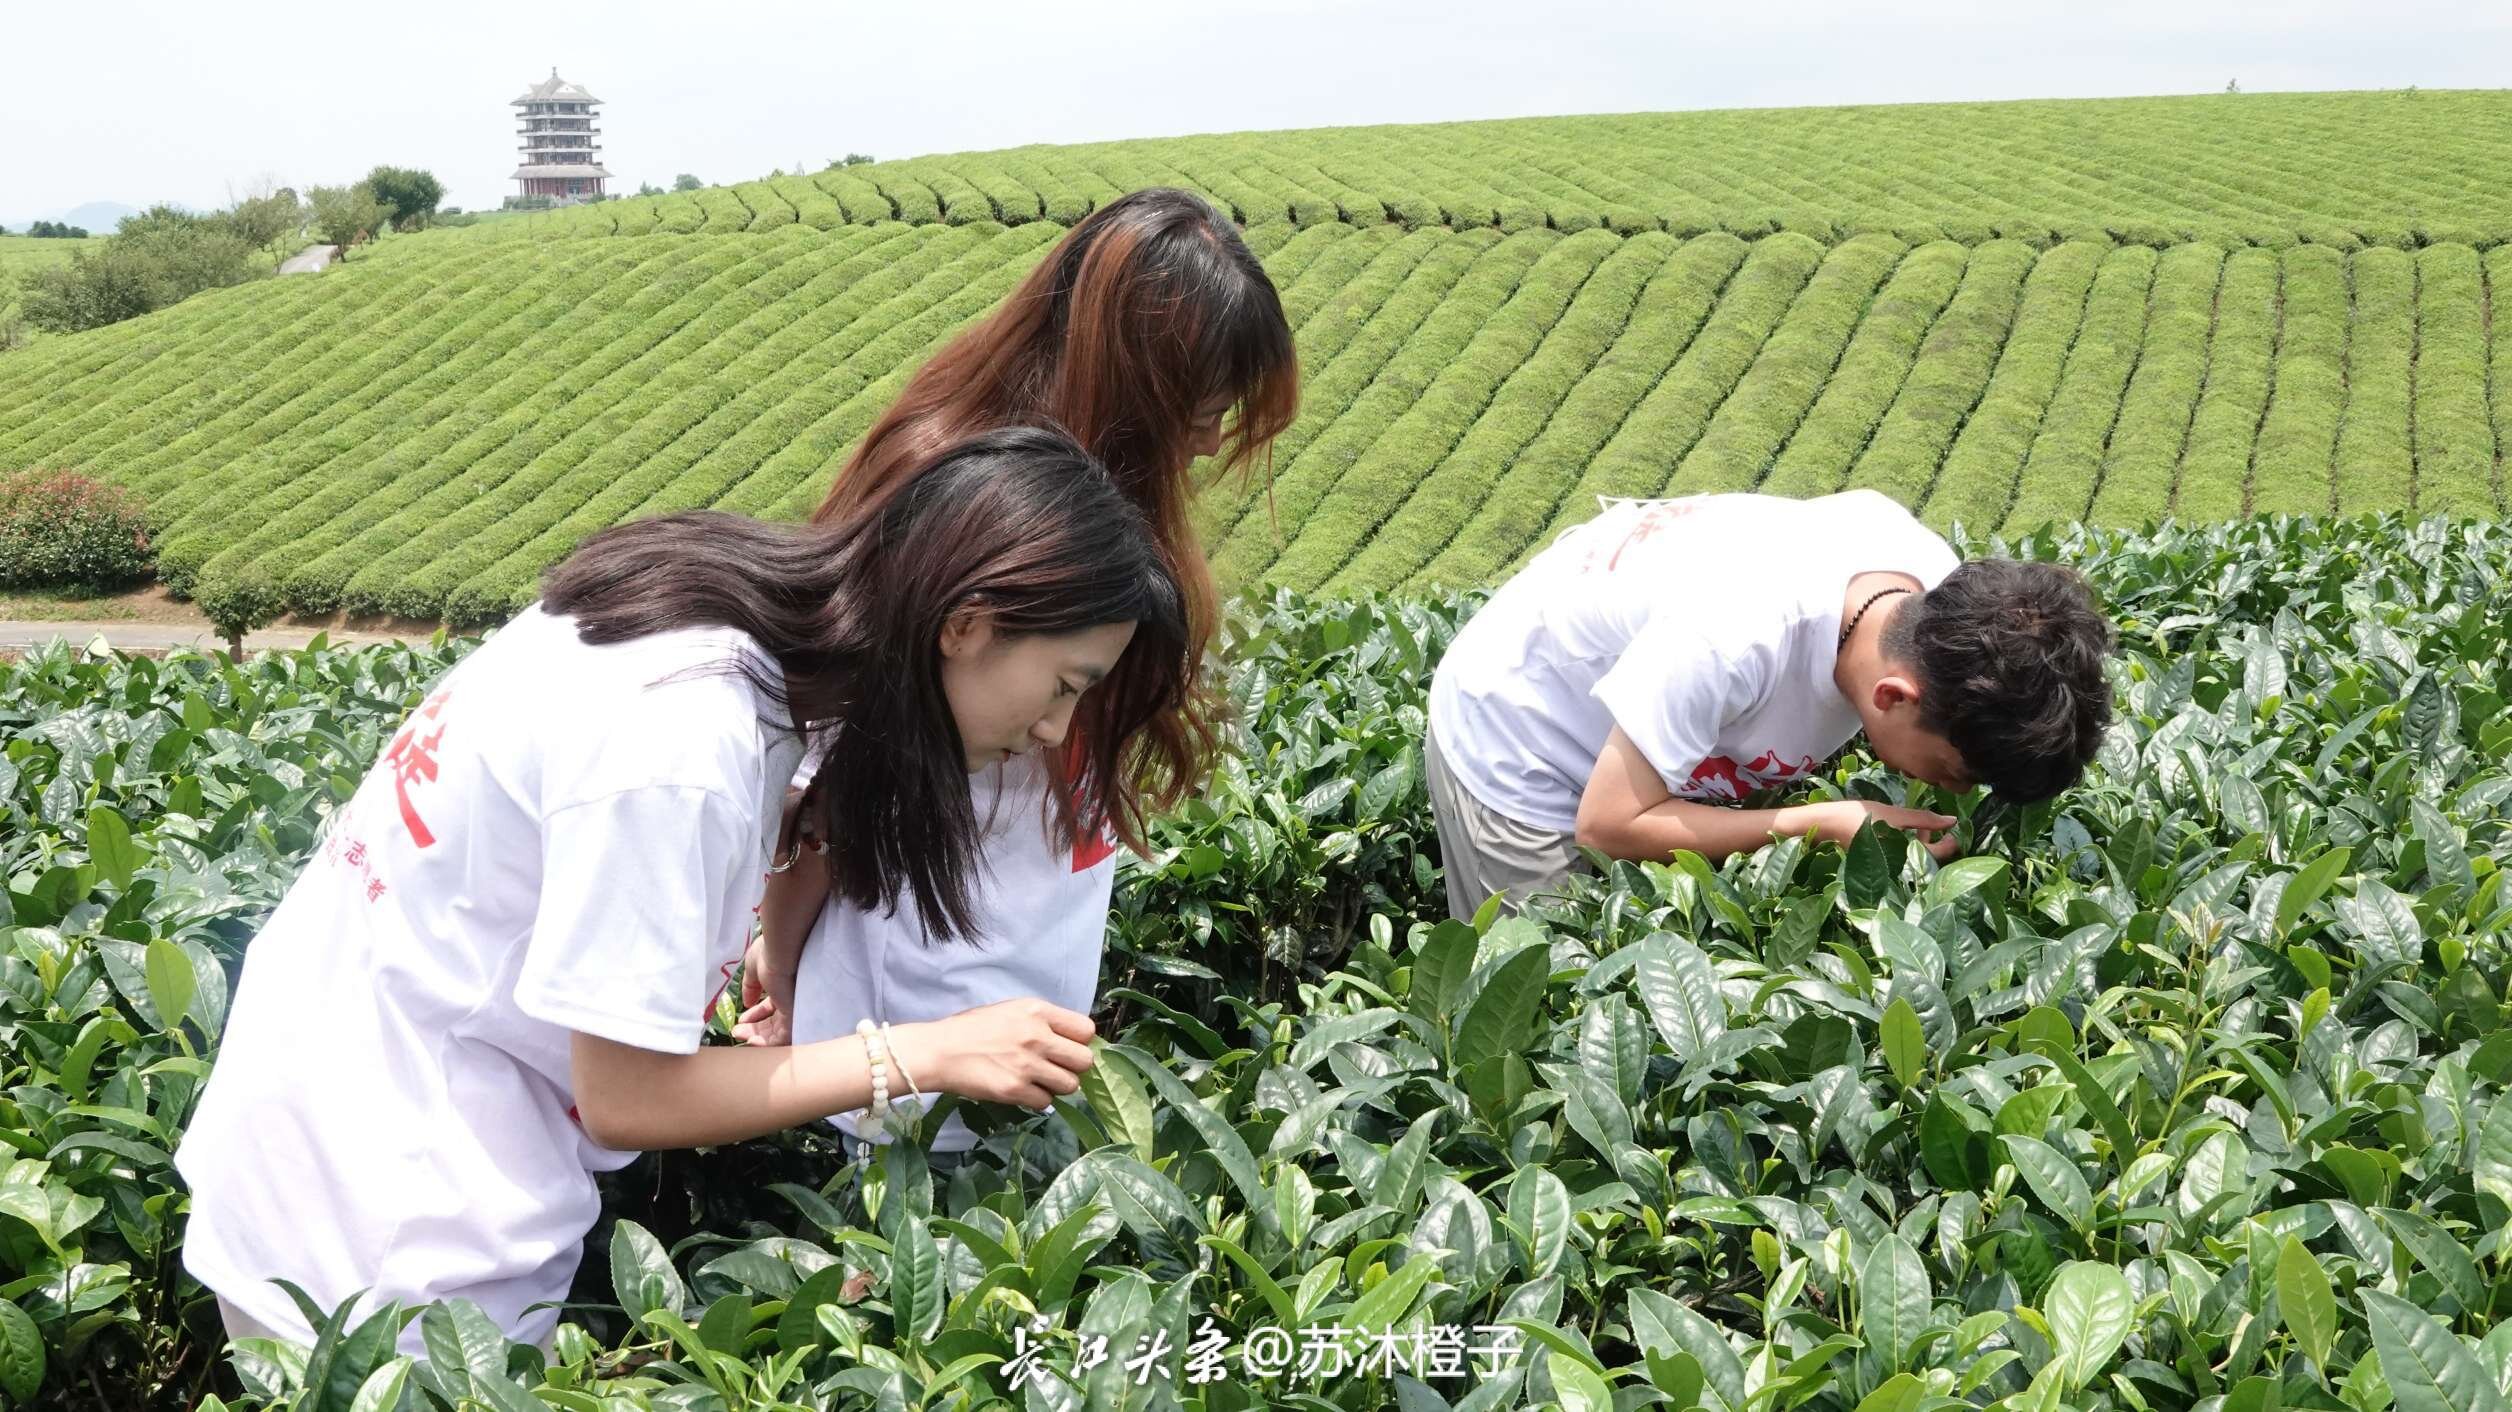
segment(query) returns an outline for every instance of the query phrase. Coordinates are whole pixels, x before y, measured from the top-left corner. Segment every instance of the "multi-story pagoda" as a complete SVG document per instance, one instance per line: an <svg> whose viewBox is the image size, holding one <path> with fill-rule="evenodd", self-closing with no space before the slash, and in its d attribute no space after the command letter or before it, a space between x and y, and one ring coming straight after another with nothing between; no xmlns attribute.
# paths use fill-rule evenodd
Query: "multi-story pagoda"
<svg viewBox="0 0 2512 1412"><path fill-rule="evenodd" d="M566 205L602 197L609 172L598 163L599 150L595 111L602 102L579 85L561 79L554 67L549 78L511 102L520 109L521 164L513 174L523 198L545 197L555 204Z"/></svg>

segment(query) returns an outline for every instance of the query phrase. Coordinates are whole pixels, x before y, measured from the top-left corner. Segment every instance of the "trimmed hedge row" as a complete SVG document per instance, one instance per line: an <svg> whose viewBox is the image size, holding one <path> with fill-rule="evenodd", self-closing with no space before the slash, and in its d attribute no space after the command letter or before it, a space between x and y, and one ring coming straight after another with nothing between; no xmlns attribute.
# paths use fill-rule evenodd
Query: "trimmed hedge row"
<svg viewBox="0 0 2512 1412"><path fill-rule="evenodd" d="M2019 241L1999 240L1970 250L1959 287L1923 343L1895 400L1849 469L1845 486L1876 489L1912 506L1926 503L1951 446L1984 398L1995 370L2017 327L2026 282L2035 267L2035 250Z"/></svg>
<svg viewBox="0 0 2512 1412"><path fill-rule="evenodd" d="M2465 246L2449 245L2419 250L2412 411L2415 490L2412 506L2420 514L2493 515L2500 509L2495 481L2496 445L2488 404L2485 294L2479 255Z"/></svg>
<svg viewBox="0 0 2512 1412"><path fill-rule="evenodd" d="M1493 236L1457 236L1441 231L1411 233L1383 251L1330 301L1297 324L1304 415L1269 449L1272 468L1293 466L1306 446L1329 421L1318 409L1347 407L1371 383L1378 371L1439 303ZM1215 545L1249 513L1262 514L1271 526L1272 476L1261 466L1244 477L1212 483L1199 498L1195 519L1202 542Z"/></svg>
<svg viewBox="0 0 2512 1412"><path fill-rule="evenodd" d="M1821 495L1838 489L1906 383L1924 343L1964 281L1968 251L1952 242L1938 242L1910 251L1875 298L1812 408L1779 450L1755 488L1775 495Z"/></svg>
<svg viewBox="0 0 2512 1412"><path fill-rule="evenodd" d="M1746 258L1749 247L1732 237L1708 236L1676 246L1641 293L1622 334L1579 383L1533 443L1504 470L1498 483L1447 547L1421 572L1415 582L1467 586L1489 584L1534 544L1535 533L1553 516L1564 496L1688 348Z"/></svg>
<svg viewBox="0 0 2512 1412"><path fill-rule="evenodd" d="M2091 502L2091 516L2110 522L2142 522L2161 517L2170 507L2175 479L2209 370L2208 355L2225 252L2208 245L2186 245L2167 250L2157 262L2142 350L2104 456Z"/></svg>
<svg viewBox="0 0 2512 1412"><path fill-rule="evenodd" d="M1628 328L1644 286L1663 263L1672 241L1660 236L1613 243L1560 317L1543 334L1539 347L1504 381L1452 451L1419 477L1366 545L1325 580L1331 593L1346 583L1393 584L1411 581L1435 555L1448 546L1477 507L1489 502L1499 479L1547 429L1559 423L1566 402Z"/></svg>
<svg viewBox="0 0 2512 1412"><path fill-rule="evenodd" d="M1277 553L1276 518L1285 533L1298 533L1319 501L1401 416L1514 291L1521 277L1557 237L1546 231L1491 241L1470 237L1458 246L1460 257L1472 261L1461 276L1439 290L1419 289L1417 322L1343 407L1312 403L1305 416L1328 415L1332 423L1275 474L1264 515L1248 513L1211 552L1216 572L1233 581L1252 581Z"/></svg>
<svg viewBox="0 0 2512 1412"><path fill-rule="evenodd" d="M2171 503L2172 512L2185 518L2228 519L2243 515L2248 499L2253 453L2269 397L2278 329L2280 262L2275 252L2248 248L2232 252L2226 260L2216 298L2214 330L2208 350L2206 384L2191 425Z"/></svg>
<svg viewBox="0 0 2512 1412"><path fill-rule="evenodd" d="M756 273L580 398L589 414L558 440L493 487L453 505L414 504L374 533L395 546L358 571L343 588L345 604L414 616L454 616L446 608L457 587L552 524L602 487L673 451L681 438L725 398L725 387L767 375L777 364L743 360L793 319L788 303L805 308L842 293L854 276L878 257L850 261L795 257Z"/></svg>
<svg viewBox="0 0 2512 1412"><path fill-rule="evenodd" d="M494 304L475 311L465 333L468 346L458 358L426 370L386 404L382 415L312 429L282 456L264 458L229 483L221 500L191 517L186 542L173 556L190 574L215 555L225 553L235 571L267 554L289 556L280 576L326 586L297 589L296 606L313 610L333 604L352 565L328 576L316 571L322 553L362 527L372 502L387 498L398 483L423 484L434 459L452 451L451 466L486 449L461 440L476 428L480 412L522 397L549 377L540 354L573 311L629 277L652 278L700 253L693 244L666 242L588 246L599 258L528 262L534 277L516 284Z"/></svg>
<svg viewBox="0 0 2512 1412"><path fill-rule="evenodd" d="M1700 438L1676 464L1668 492L1684 494L1750 490L1758 484L1828 384L1879 288L1909 252L1889 236L1868 234L1832 249L1729 397L1723 401Z"/></svg>
<svg viewBox="0 0 2512 1412"><path fill-rule="evenodd" d="M1203 191L1242 222L1381 224L1697 234L1719 229L1748 239L1794 231L1831 244L1875 232L1914 246L1945 239L1973 247L2008 238L2044 248L2083 238L2127 244L2411 249L2459 243L2489 248L2512 240L2512 163L2495 137L2512 119L2512 96L2500 92L2218 95L2146 99L1638 114L1245 133L917 157L813 176L851 221L1067 223L1120 191L1161 183ZM765 187L798 209L789 190L775 182L746 184L738 201L673 193L479 226L482 239L533 238L533 233L735 232L782 222Z"/></svg>
<svg viewBox="0 0 2512 1412"><path fill-rule="evenodd" d="M1803 237L1784 236L1757 243L1729 283L1718 306L1668 371L1581 474L1527 552L1553 540L1561 530L1593 516L1599 497L1650 496L1661 494L1681 457L1695 444L1823 261L1822 247Z"/></svg>
<svg viewBox="0 0 2512 1412"><path fill-rule="evenodd" d="M2375 248L2348 261L2353 282L2353 321L2347 346L2344 410L2339 425L2335 467L2336 509L2341 515L2412 503L2415 470L2410 435L2411 416L2410 375L2416 330L2417 264L2406 251Z"/></svg>
<svg viewBox="0 0 2512 1412"><path fill-rule="evenodd" d="M2352 319L2346 257L2324 246L2290 251L2283 259L2280 333L2270 401L2254 450L2250 510L2257 514L2328 513L2334 506L2332 466L2347 391L2346 367Z"/></svg>
<svg viewBox="0 0 2512 1412"><path fill-rule="evenodd" d="M2005 524L2011 534L2053 522L2080 518L2087 508L2109 437L2118 423L2121 398L2142 353L2157 259L2153 249L2134 245L2116 250L2103 261L2087 300L2085 313L2055 395L2028 452Z"/></svg>

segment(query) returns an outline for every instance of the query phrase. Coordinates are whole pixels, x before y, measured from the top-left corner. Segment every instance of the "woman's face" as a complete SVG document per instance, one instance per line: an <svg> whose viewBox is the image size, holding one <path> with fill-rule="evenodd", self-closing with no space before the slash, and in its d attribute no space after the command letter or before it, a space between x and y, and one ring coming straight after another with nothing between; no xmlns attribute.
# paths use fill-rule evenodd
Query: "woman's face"
<svg viewBox="0 0 2512 1412"><path fill-rule="evenodd" d="M1197 420L1190 425L1187 444L1193 458L1207 458L1218 454L1222 442L1224 420L1233 404L1228 399L1206 404L1198 413Z"/></svg>
<svg viewBox="0 0 2512 1412"><path fill-rule="evenodd" d="M962 740L971 774L1005 762L1034 748L1053 749L1063 742L1080 695L1112 671L1135 632L1134 622L1108 624L1069 634L998 636L989 617L974 612L955 615L941 632L942 684Z"/></svg>

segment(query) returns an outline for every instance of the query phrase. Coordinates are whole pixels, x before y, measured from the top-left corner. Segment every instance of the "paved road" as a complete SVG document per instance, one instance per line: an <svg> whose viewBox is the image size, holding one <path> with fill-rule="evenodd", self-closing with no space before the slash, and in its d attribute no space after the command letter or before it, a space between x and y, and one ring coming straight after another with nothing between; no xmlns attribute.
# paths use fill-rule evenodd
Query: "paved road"
<svg viewBox="0 0 2512 1412"><path fill-rule="evenodd" d="M338 255L339 247L332 245L323 244L312 246L283 262L278 268L277 274L316 273L322 271Z"/></svg>
<svg viewBox="0 0 2512 1412"><path fill-rule="evenodd" d="M101 636L112 647L127 652L158 654L180 649L211 651L223 648L223 639L212 629L198 626L107 621L0 621L0 653L22 653L60 638L81 647ZM317 635L313 629L276 628L246 634L246 651L303 648ZM396 640L383 635L334 631L329 640L335 644L369 643Z"/></svg>

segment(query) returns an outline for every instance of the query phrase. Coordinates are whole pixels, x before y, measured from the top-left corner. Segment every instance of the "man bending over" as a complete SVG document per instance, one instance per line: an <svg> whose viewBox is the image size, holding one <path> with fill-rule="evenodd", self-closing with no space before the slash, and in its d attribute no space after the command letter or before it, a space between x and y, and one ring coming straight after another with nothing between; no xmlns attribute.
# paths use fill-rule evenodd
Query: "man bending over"
<svg viewBox="0 0 2512 1412"><path fill-rule="evenodd" d="M1662 860L1685 848L1715 861L1790 834L1846 843L1868 819L1918 833L1939 859L1956 852L1951 816L1859 800L1742 809L1741 800L1809 773L1860 734L1888 767L1955 793L1985 784L2013 805L2045 800L2076 783L2111 718L2105 667L2113 636L2080 574L2066 566L2005 560L1964 561L1889 496L1859 490L1807 500L1739 493L1620 503L1563 535L1504 585L1459 632L1434 676L1425 763L1453 915L1467 919L1494 892L1514 906L1567 876L1583 844L1613 858Z"/></svg>

